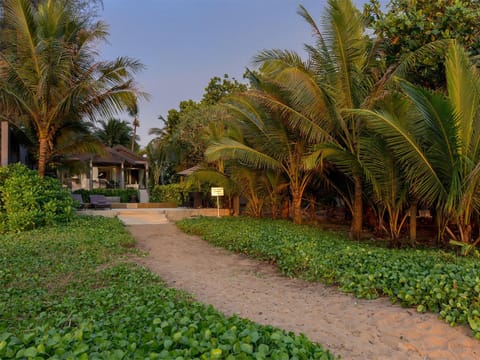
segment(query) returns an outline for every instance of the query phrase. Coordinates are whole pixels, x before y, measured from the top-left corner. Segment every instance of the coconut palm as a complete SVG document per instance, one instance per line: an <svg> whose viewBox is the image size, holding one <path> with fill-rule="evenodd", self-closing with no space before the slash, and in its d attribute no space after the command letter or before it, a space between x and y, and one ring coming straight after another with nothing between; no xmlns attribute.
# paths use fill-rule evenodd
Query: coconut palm
<svg viewBox="0 0 480 360"><path fill-rule="evenodd" d="M227 105L230 109L235 120L234 127L238 126L239 131L235 132L236 137L227 137L211 142L205 153L207 160L237 160L241 165L256 169L270 170L282 173L288 180L288 186L292 202L294 223L301 223L302 219L301 204L304 191L314 174L313 170L306 169L303 160L304 156L310 152L311 148L306 141L291 130L288 123L289 119L281 112L269 107L265 107L262 102L258 101L258 94L263 93L270 98L277 98L284 102L289 100L283 97L282 88L269 82L264 82L262 77L251 74L251 84L257 89L248 91L240 95L231 97ZM252 185L257 181L250 181Z"/></svg>
<svg viewBox="0 0 480 360"><path fill-rule="evenodd" d="M360 140L364 127L361 117L344 110L351 109L370 108L374 105L376 98L383 95L383 88L390 72L383 72L377 45L366 36L364 19L351 0L329 0L321 29L305 8L300 7L298 12L312 28L316 44L305 46L309 56L307 61L303 61L299 55L290 51L273 50L261 52L255 59L263 72L271 81L280 83L284 90L288 95L289 103L283 103L265 93L257 92L257 97L267 106L283 113L288 120L288 126L310 144L316 144L316 151L307 159L310 167L316 167L319 161L326 159L334 163L338 169L345 173L352 182L353 191L351 195L343 194L352 212L351 236L358 239L362 230L362 214L363 210L362 189L364 181L360 157Z"/></svg>
<svg viewBox="0 0 480 360"><path fill-rule="evenodd" d="M98 124L95 131L95 135L99 138L102 143L112 148L115 145L122 145L129 148L131 140L133 136L133 130L128 122L113 118L111 118L106 121L102 120L98 121Z"/></svg>
<svg viewBox="0 0 480 360"><path fill-rule="evenodd" d="M480 238L472 239L472 218L480 209L480 131L480 72L470 59L464 49L453 42L447 52L445 64L447 81L447 94L435 93L413 85L405 81L399 81L405 94L411 101L421 116L404 123L387 111L365 111L358 112L367 117L370 127L382 135L388 143L402 167L407 179L412 182L417 197L428 204L436 206L438 216L444 220L446 230L452 238L465 244L478 243ZM455 228L445 224L449 222L454 222Z"/></svg>
<svg viewBox="0 0 480 360"><path fill-rule="evenodd" d="M119 58L113 61L96 61L94 45L107 36L106 27L101 21L89 26L87 20L75 14L67 1L40 1L37 7L27 0L4 0L2 18L6 25L2 32L2 46L5 50L0 55L0 117L11 122L23 122L25 126L34 129L38 140L38 173L43 176L47 160L54 149L54 138L65 122L80 121L87 117L93 120L97 117L106 118L118 112L132 107L136 100L138 94L132 79L132 73L140 69L140 64L127 58Z"/></svg>

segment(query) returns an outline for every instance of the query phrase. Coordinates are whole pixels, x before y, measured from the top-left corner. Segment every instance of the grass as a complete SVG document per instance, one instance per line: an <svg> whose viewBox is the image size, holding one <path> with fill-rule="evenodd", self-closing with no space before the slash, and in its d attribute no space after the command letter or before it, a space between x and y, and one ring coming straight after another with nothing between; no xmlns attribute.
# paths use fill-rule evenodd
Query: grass
<svg viewBox="0 0 480 360"><path fill-rule="evenodd" d="M131 262L134 241L117 220L98 217L81 217L69 225L41 229L14 235L2 236L0 242L0 359L37 359L334 359L333 355L311 342L303 335L299 336L268 326L261 326L247 320L224 316L211 307L195 302L188 294L167 288L157 276Z"/></svg>
<svg viewBox="0 0 480 360"><path fill-rule="evenodd" d="M184 231L199 235L207 241L230 250L240 252L255 258L275 263L284 274L309 280L338 285L342 291L354 293L358 297L370 299L386 295L393 301L409 307L415 307L420 312L429 311L439 313L441 318L453 326L457 324L469 324L476 338L480 340L480 261L476 258L457 257L455 254L433 249L419 250L414 249L394 250L370 244L349 241L343 233L330 232L307 226L297 226L285 221L259 220L244 218L200 218L198 219L186 219L176 224Z"/></svg>

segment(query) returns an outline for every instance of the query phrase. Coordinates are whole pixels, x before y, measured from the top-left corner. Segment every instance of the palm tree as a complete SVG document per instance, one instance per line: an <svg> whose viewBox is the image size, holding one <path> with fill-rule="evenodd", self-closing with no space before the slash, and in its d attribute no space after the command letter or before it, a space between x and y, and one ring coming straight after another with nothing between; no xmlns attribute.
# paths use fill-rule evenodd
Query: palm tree
<svg viewBox="0 0 480 360"><path fill-rule="evenodd" d="M318 162L326 159L334 163L338 169L345 173L351 181L353 189L352 195L343 194L352 212L351 238L359 238L362 230L363 194L364 177L360 157L361 136L365 126L360 117L344 110L351 109L372 108L378 96L383 95L382 89L390 72L382 72L383 67L380 60L378 44L372 42L365 32L365 20L350 0L328 0L322 31L305 8L301 6L298 12L312 28L315 39L315 46L307 45L308 61L303 61L299 55L290 51L273 50L261 52L255 59L261 66L262 72L274 82L280 83L285 92L289 94L289 103L282 103L279 99L259 92L257 96L264 104L283 113L288 120L288 127L310 144L316 144L316 150L306 160L310 167L318 167Z"/></svg>
<svg viewBox="0 0 480 360"><path fill-rule="evenodd" d="M137 136L136 133L137 128L140 127L140 123L137 116L135 116L132 122L133 129L133 133L131 137L131 151L134 151Z"/></svg>
<svg viewBox="0 0 480 360"><path fill-rule="evenodd" d="M102 143L112 148L115 145L122 145L126 147L129 147L132 137L133 130L128 122L113 118L109 118L107 122L102 120L98 121L98 125L95 131L95 135L99 138Z"/></svg>
<svg viewBox="0 0 480 360"><path fill-rule="evenodd" d="M262 77L251 74L251 81L256 90L251 90L239 95L231 97L227 105L231 110L235 123L229 126L238 126L239 132L232 132L235 136L226 137L211 142L205 153L207 160L229 160L234 159L242 165L251 169L268 170L282 173L288 180L288 187L292 201L293 215L294 222L298 224L302 222L301 206L303 193L314 174L313 170L305 169L303 157L311 151L311 147L303 138L292 132L288 125L289 118L279 111L265 106L258 99L258 94L262 93L264 97L277 98L285 102L289 99L282 98L282 88L268 82L264 82ZM250 188L254 188L255 182L251 173L249 179Z"/></svg>
<svg viewBox="0 0 480 360"><path fill-rule="evenodd" d="M369 126L384 137L401 165L407 179L412 183L417 197L428 204L436 206L438 216L443 219L445 229L452 238L465 244L478 243L480 238L472 238L472 218L480 209L480 121L480 72L470 59L464 49L453 42L447 52L445 64L447 81L447 94L435 93L413 85L405 81L400 81L403 91L418 111L418 116L407 122L401 121L388 111L359 111L368 120ZM456 229L451 227L447 222L454 222Z"/></svg>
<svg viewBox="0 0 480 360"><path fill-rule="evenodd" d="M105 25L101 22L89 25L87 20L74 13L68 2L58 1L41 1L36 7L27 0L4 0L3 5L3 21L6 26L2 32L2 46L5 50L0 55L0 117L11 122L22 122L25 126L34 129L38 140L38 173L44 176L47 160L54 149L55 144L53 140L58 132L66 122L81 122L86 117L94 120L97 116L104 118L133 106L139 94L132 80L132 74L143 67L138 62L125 58L118 58L113 61L96 61L94 46L99 40L104 40L107 34Z"/></svg>

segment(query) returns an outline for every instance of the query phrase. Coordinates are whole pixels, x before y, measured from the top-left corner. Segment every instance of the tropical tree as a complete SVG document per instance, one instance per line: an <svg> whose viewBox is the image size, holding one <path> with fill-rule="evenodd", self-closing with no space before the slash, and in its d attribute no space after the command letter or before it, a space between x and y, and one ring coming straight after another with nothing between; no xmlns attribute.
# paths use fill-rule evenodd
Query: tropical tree
<svg viewBox="0 0 480 360"><path fill-rule="evenodd" d="M98 117L105 118L132 107L139 94L132 79L132 74L143 67L137 62L127 58L118 58L113 61L96 61L95 43L106 38L106 25L100 21L90 25L88 20L74 12L70 2L57 0L41 1L35 7L29 0L3 0L2 20L5 25L2 30L1 47L5 50L0 53L0 118L15 123L23 123L24 127L34 129L38 140L38 173L44 175L47 161L55 146L54 138L66 122L81 122L87 117L93 120Z"/></svg>
<svg viewBox="0 0 480 360"><path fill-rule="evenodd" d="M237 137L227 137L217 140L211 141L205 153L207 160L235 160L244 166L248 167L252 170L269 170L282 173L288 180L288 187L291 198L294 222L298 224L302 222L302 197L305 190L315 172L304 167L303 157L310 152L311 148L306 140L293 132L289 126L289 118L281 112L269 107L265 107L262 102L258 100L259 92L264 97L280 99L287 103L287 98L282 98L282 88L251 74L251 81L255 89L230 98L227 105L231 112L234 122L231 126L238 127ZM248 179L249 188L254 189L258 178L250 171ZM263 202L257 201L256 206L257 211L263 206Z"/></svg>
<svg viewBox="0 0 480 360"><path fill-rule="evenodd" d="M130 146L131 140L133 136L133 129L127 121L111 118L106 121L102 120L98 121L95 131L95 135L99 138L102 143L110 147L117 145L122 145L128 148Z"/></svg>
<svg viewBox="0 0 480 360"><path fill-rule="evenodd" d="M364 127L362 119L346 110L351 109L372 108L377 98L384 95L384 86L392 71L384 71L378 44L373 42L366 34L365 19L350 0L329 0L321 28L302 5L298 12L312 28L315 40L315 45L306 45L309 60L305 61L297 54L290 51L274 50L264 51L257 55L256 61L261 67L262 72L274 82L280 83L283 88L289 95L289 103L283 103L277 98L258 93L258 98L269 107L281 111L288 120L289 128L311 144L316 144L316 149L306 161L312 168L325 159L335 164L337 169L347 175L351 182L353 191L342 195L352 213L351 237L359 238L362 230L363 194L364 177L360 156L361 137Z"/></svg>
<svg viewBox="0 0 480 360"><path fill-rule="evenodd" d="M385 57L387 65L397 63L407 56L430 43L445 39L455 39L460 43L473 55L480 55L480 2L476 0L444 0L440 1L420 0L391 0L386 7L382 7L379 0L372 0L365 7L365 12L369 20L369 24L374 30L376 35L382 39L384 45ZM430 51L417 59L415 70L410 72L408 79L413 82L433 89L445 87L445 74L443 64L443 51Z"/></svg>
<svg viewBox="0 0 480 360"><path fill-rule="evenodd" d="M406 122L394 116L388 111L375 111L365 110L358 112L368 119L369 127L379 133L390 146L403 170L406 177L412 184L417 197L428 204L436 206L438 217L442 219L446 230L450 237L467 245L472 243L476 244L480 241L480 237L473 238L472 223L474 215L478 215L480 208L480 131L480 73L477 67L473 64L465 50L454 41L448 49L445 62L447 93L436 93L414 85L404 80L399 80L403 91L421 115ZM453 223L454 227L448 224Z"/></svg>

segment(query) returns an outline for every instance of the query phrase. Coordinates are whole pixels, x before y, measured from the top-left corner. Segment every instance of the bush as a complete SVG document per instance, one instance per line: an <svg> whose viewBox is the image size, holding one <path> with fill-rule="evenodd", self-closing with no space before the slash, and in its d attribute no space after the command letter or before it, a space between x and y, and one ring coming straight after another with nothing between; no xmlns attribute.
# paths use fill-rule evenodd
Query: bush
<svg viewBox="0 0 480 360"><path fill-rule="evenodd" d="M174 203L178 205L182 205L184 200L188 199L188 189L185 188L183 184L170 184L166 185L156 185L152 190L150 196L150 202L169 202Z"/></svg>
<svg viewBox="0 0 480 360"><path fill-rule="evenodd" d="M442 318L451 325L468 323L476 336L480 340L480 262L474 258L457 257L452 253L436 250L421 250L409 249L401 250L387 249L364 243L351 242L343 234L321 231L313 227L297 226L285 221L258 220L243 218L201 218L183 220L177 224L182 230L198 235L216 245L261 259L276 263L283 273L290 276L298 276L311 281L319 281L329 284L338 284L343 291L354 293L356 296L369 299L384 295L389 296L392 302L398 302L405 306L416 307L419 312L429 311L439 313Z"/></svg>
<svg viewBox="0 0 480 360"><path fill-rule="evenodd" d="M76 194L81 194L84 202L87 203L89 202L89 195L94 195L115 196L119 196L122 203L128 203L132 197L138 197L138 191L135 189L96 189L90 190L81 189L73 192Z"/></svg>
<svg viewBox="0 0 480 360"><path fill-rule="evenodd" d="M2 232L9 231L17 232L32 229L46 225L50 225L71 220L74 214L73 201L66 190L62 188L58 180L47 177L41 178L37 172L29 169L23 165L19 164L15 164L7 167L0 168L0 196L1 228Z"/></svg>

